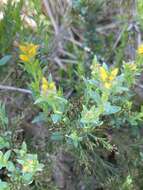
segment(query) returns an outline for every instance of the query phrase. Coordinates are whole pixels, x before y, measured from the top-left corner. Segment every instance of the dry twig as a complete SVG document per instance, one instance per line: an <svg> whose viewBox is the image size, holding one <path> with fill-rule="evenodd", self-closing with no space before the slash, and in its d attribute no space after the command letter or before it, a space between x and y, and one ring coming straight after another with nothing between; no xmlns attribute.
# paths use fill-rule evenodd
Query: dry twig
<svg viewBox="0 0 143 190"><path fill-rule="evenodd" d="M14 91L26 94L31 94L33 93L29 90L15 87L10 86L0 85L0 90L13 91Z"/></svg>

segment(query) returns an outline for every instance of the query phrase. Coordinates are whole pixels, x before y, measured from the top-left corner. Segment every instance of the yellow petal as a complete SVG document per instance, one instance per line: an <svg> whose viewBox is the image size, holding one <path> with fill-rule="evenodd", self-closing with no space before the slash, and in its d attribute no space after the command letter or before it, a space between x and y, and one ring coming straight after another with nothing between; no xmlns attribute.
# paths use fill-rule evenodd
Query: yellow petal
<svg viewBox="0 0 143 190"><path fill-rule="evenodd" d="M28 55L31 57L34 57L36 54L36 50L33 48L28 51Z"/></svg>
<svg viewBox="0 0 143 190"><path fill-rule="evenodd" d="M44 85L41 86L41 91L42 95L46 96L44 95L46 95L48 90L48 86Z"/></svg>
<svg viewBox="0 0 143 190"><path fill-rule="evenodd" d="M49 85L47 80L44 76L42 79L41 92L43 95L47 95L46 94L48 90L48 87Z"/></svg>
<svg viewBox="0 0 143 190"><path fill-rule="evenodd" d="M100 67L99 74L100 72L100 77L102 81L106 81L108 78L108 71L107 71L102 67Z"/></svg>
<svg viewBox="0 0 143 190"><path fill-rule="evenodd" d="M36 45L32 44L34 43L27 43L24 45L20 45L19 47L22 52L26 55L30 57L34 57L35 56L37 52L37 48L40 46Z"/></svg>
<svg viewBox="0 0 143 190"><path fill-rule="evenodd" d="M42 89L43 91L48 90L48 86L46 84L42 84Z"/></svg>
<svg viewBox="0 0 143 190"><path fill-rule="evenodd" d="M143 44L139 46L137 50L138 54L143 54Z"/></svg>
<svg viewBox="0 0 143 190"><path fill-rule="evenodd" d="M21 61L25 62L29 62L29 57L23 54L22 54L18 57L22 60Z"/></svg>
<svg viewBox="0 0 143 190"><path fill-rule="evenodd" d="M110 81L114 80L118 73L118 68L116 68L112 70L110 74L109 79Z"/></svg>
<svg viewBox="0 0 143 190"><path fill-rule="evenodd" d="M56 83L53 82L49 83L49 90L54 90L55 92L56 88L55 84Z"/></svg>
<svg viewBox="0 0 143 190"><path fill-rule="evenodd" d="M31 46L28 52L29 56L34 57L36 55L38 46L36 45L31 45Z"/></svg>
<svg viewBox="0 0 143 190"><path fill-rule="evenodd" d="M25 53L26 51L27 53L28 47L27 45L19 45L20 50Z"/></svg>
<svg viewBox="0 0 143 190"><path fill-rule="evenodd" d="M44 76L42 79L42 84L44 84L48 86L48 82L46 78Z"/></svg>

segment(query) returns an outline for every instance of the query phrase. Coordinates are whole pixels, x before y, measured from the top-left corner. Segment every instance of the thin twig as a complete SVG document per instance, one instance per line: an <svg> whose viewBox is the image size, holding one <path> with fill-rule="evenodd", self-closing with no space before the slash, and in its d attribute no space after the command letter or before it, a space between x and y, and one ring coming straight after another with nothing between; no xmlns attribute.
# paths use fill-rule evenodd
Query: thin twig
<svg viewBox="0 0 143 190"><path fill-rule="evenodd" d="M135 85L140 88L143 89L143 85L141 84L136 83Z"/></svg>
<svg viewBox="0 0 143 190"><path fill-rule="evenodd" d="M15 87L10 86L0 85L0 89L3 90L13 91L20 92L26 94L31 94L33 93L29 90Z"/></svg>
<svg viewBox="0 0 143 190"><path fill-rule="evenodd" d="M103 32L104 31L105 32L107 30L116 28L125 23L123 22L114 22L116 23L111 23L101 27L96 28L96 31L99 32Z"/></svg>
<svg viewBox="0 0 143 190"><path fill-rule="evenodd" d="M1 83L1 84L5 84L5 83L14 71L14 69L13 69L9 70L9 71L7 75Z"/></svg>
<svg viewBox="0 0 143 190"><path fill-rule="evenodd" d="M126 26L124 26L121 30L113 46L112 50L114 51L117 46L119 42L122 37L122 36L124 33L126 29Z"/></svg>
<svg viewBox="0 0 143 190"><path fill-rule="evenodd" d="M59 49L59 51L65 55L66 55L71 58L74 59L76 59L76 56L71 53L68 52L63 49Z"/></svg>
<svg viewBox="0 0 143 190"><path fill-rule="evenodd" d="M70 97L74 91L72 88L65 96L67 99L70 98Z"/></svg>
<svg viewBox="0 0 143 190"><path fill-rule="evenodd" d="M83 46L83 44L79 42L74 39L66 37L63 38L66 39L68 41L69 41L74 44L80 47L81 49Z"/></svg>
<svg viewBox="0 0 143 190"><path fill-rule="evenodd" d="M68 63L77 64L79 62L77 60L65 59L60 59L62 63Z"/></svg>
<svg viewBox="0 0 143 190"><path fill-rule="evenodd" d="M59 67L60 65L61 69L64 69L62 70L66 71L66 68L58 57L55 57L54 60L58 65Z"/></svg>

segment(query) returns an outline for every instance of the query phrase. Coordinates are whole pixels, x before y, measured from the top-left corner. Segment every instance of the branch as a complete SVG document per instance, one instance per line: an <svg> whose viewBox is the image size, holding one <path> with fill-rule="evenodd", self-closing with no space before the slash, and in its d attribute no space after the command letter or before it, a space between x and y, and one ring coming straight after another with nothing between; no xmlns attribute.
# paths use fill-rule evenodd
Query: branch
<svg viewBox="0 0 143 190"><path fill-rule="evenodd" d="M118 22L112 23L105 25L101 27L96 28L96 31L100 33L101 32L105 32L107 30L116 28L125 23L120 21Z"/></svg>
<svg viewBox="0 0 143 190"><path fill-rule="evenodd" d="M15 87L10 86L0 85L0 89L2 90L15 91L20 92L26 94L31 94L33 93L29 90Z"/></svg>
<svg viewBox="0 0 143 190"><path fill-rule="evenodd" d="M79 42L76 40L75 40L72 38L71 37L69 38L65 36L64 35L64 39L71 42L72 43L80 47L81 49L83 46L83 44Z"/></svg>
<svg viewBox="0 0 143 190"><path fill-rule="evenodd" d="M54 60L58 65L59 66L65 71L66 71L66 67L62 64L61 60L57 57L55 57Z"/></svg>
<svg viewBox="0 0 143 190"><path fill-rule="evenodd" d="M76 56L71 53L70 53L63 49L59 49L59 50L63 55L67 55L69 57L73 59L76 59Z"/></svg>
<svg viewBox="0 0 143 190"><path fill-rule="evenodd" d="M59 30L53 15L51 10L50 7L48 0L43 0L43 3L45 7L46 11L50 18L54 28L56 36L58 34Z"/></svg>

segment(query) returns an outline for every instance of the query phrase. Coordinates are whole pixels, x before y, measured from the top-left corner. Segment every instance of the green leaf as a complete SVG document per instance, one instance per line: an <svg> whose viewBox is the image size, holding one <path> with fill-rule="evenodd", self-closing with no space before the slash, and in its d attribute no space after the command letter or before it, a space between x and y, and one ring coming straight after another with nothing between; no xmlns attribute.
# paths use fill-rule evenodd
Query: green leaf
<svg viewBox="0 0 143 190"><path fill-rule="evenodd" d="M47 99L43 97L39 97L34 103L35 104L39 104L45 102L47 102Z"/></svg>
<svg viewBox="0 0 143 190"><path fill-rule="evenodd" d="M43 121L47 121L47 116L42 112L41 112L35 117L34 118L32 121L32 123L38 123Z"/></svg>
<svg viewBox="0 0 143 190"><path fill-rule="evenodd" d="M54 132L51 136L51 140L57 141L61 141L63 138L62 134L59 132Z"/></svg>
<svg viewBox="0 0 143 190"><path fill-rule="evenodd" d="M73 132L69 135L65 135L69 138L70 141L68 141L69 143L74 145L75 148L77 148L79 144L82 140L82 137L78 136L76 132L75 131Z"/></svg>
<svg viewBox="0 0 143 190"><path fill-rule="evenodd" d="M1 151L0 151L0 158L1 160L3 156L3 152Z"/></svg>
<svg viewBox="0 0 143 190"><path fill-rule="evenodd" d="M83 105L83 110L81 116L82 116L80 122L84 124L94 124L94 128L95 126L99 126L103 123L99 120L99 118L103 111L101 111L103 110L99 108L101 107L98 107L92 106L89 110L86 108L87 107Z"/></svg>
<svg viewBox="0 0 143 190"><path fill-rule="evenodd" d="M10 60L12 56L11 55L8 55L4 56L4 57L0 59L0 66L4 65Z"/></svg>
<svg viewBox="0 0 143 190"><path fill-rule="evenodd" d="M23 174L22 178L25 184L31 184L33 181L33 174L29 173L24 173L26 174Z"/></svg>
<svg viewBox="0 0 143 190"><path fill-rule="evenodd" d="M0 180L0 190L10 190L9 186L7 182L4 182Z"/></svg>
<svg viewBox="0 0 143 190"><path fill-rule="evenodd" d="M9 158L11 154L11 150L8 150L4 155L4 160L8 161Z"/></svg>
<svg viewBox="0 0 143 190"><path fill-rule="evenodd" d="M142 161L143 161L143 152L140 152L140 156Z"/></svg>
<svg viewBox="0 0 143 190"><path fill-rule="evenodd" d="M97 105L101 104L102 100L101 102L101 97L100 96L96 91L90 90L89 93L90 97L97 103Z"/></svg>
<svg viewBox="0 0 143 190"><path fill-rule="evenodd" d="M8 171L12 172L15 171L15 167L13 163L10 161L9 161L7 165L7 167Z"/></svg>
<svg viewBox="0 0 143 190"><path fill-rule="evenodd" d="M23 165L25 161L23 160L17 159L17 162L22 165Z"/></svg>
<svg viewBox="0 0 143 190"><path fill-rule="evenodd" d="M54 124L55 123L56 123L60 121L62 116L63 115L57 114L53 114L52 113L51 118Z"/></svg>
<svg viewBox="0 0 143 190"><path fill-rule="evenodd" d="M7 142L4 138L0 137L0 149L7 148L9 147L9 142Z"/></svg>
<svg viewBox="0 0 143 190"><path fill-rule="evenodd" d="M23 142L21 148L24 152L27 152L27 146L25 142Z"/></svg>
<svg viewBox="0 0 143 190"><path fill-rule="evenodd" d="M109 103L111 102L106 102L104 105L105 113L103 114L108 115L113 114L119 112L121 109L121 107L117 106L113 106Z"/></svg>

